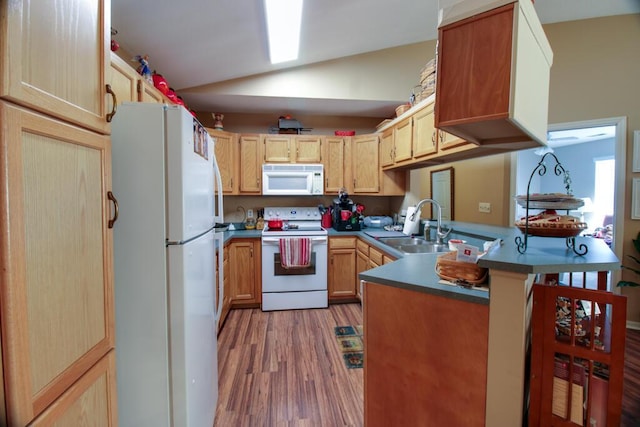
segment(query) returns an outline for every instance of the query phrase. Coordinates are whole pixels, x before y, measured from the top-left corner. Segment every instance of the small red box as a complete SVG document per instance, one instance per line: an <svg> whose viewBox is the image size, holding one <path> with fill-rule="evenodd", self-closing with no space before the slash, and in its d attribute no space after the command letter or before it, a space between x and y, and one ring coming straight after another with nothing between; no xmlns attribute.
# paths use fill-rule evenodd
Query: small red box
<svg viewBox="0 0 640 427"><path fill-rule="evenodd" d="M336 131L335 132L335 136L353 136L355 135L355 131L354 130L346 131L342 130L338 130Z"/></svg>

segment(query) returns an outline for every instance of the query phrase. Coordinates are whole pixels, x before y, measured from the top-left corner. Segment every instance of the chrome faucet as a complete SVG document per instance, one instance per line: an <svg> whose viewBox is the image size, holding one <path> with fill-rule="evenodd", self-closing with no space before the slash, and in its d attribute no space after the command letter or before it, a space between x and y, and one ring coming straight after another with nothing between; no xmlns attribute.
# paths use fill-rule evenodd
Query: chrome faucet
<svg viewBox="0 0 640 427"><path fill-rule="evenodd" d="M420 216L420 211L423 205L427 203L431 203L436 207L437 213L436 239L436 244L444 244L443 240L452 230L450 227L444 231L442 229L442 208L440 204L434 199L427 198L419 201L413 214L411 215L410 220L414 222L416 215ZM426 234L424 238L427 238Z"/></svg>

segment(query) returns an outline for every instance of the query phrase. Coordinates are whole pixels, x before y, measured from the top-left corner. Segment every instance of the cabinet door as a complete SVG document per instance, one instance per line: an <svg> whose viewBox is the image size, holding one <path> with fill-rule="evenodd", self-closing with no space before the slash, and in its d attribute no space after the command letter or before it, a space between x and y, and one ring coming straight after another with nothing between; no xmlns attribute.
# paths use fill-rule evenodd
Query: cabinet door
<svg viewBox="0 0 640 427"><path fill-rule="evenodd" d="M394 146L393 129L387 129L381 134L380 141L380 163L383 168L394 165Z"/></svg>
<svg viewBox="0 0 640 427"><path fill-rule="evenodd" d="M345 187L345 178L346 152L346 140L342 137L327 137L325 140L325 149L324 164L325 168L324 172L325 178L325 194L337 194L341 188Z"/></svg>
<svg viewBox="0 0 640 427"><path fill-rule="evenodd" d="M347 248L343 249L332 249L329 254L330 258L329 263L329 279L328 288L329 298L353 298L356 294L356 283L355 285L356 270L355 249Z"/></svg>
<svg viewBox="0 0 640 427"><path fill-rule="evenodd" d="M230 273L231 284L230 297L232 305L243 304L252 304L260 302L259 288L257 282L258 276L261 272L260 249L260 241L252 239L243 239L232 242L229 247Z"/></svg>
<svg viewBox="0 0 640 427"><path fill-rule="evenodd" d="M386 264L393 262L397 259L396 258L389 256L385 254L384 256L383 254L383 265Z"/></svg>
<svg viewBox="0 0 640 427"><path fill-rule="evenodd" d="M322 138L319 136L297 136L295 139L295 161L298 163L322 163L321 148Z"/></svg>
<svg viewBox="0 0 640 427"><path fill-rule="evenodd" d="M414 158L419 158L437 153L438 144L437 135L434 125L434 104L430 104L418 111L414 116L413 142L414 146Z"/></svg>
<svg viewBox="0 0 640 427"><path fill-rule="evenodd" d="M218 328L218 333L219 333L230 310L231 304L231 300L230 295L231 291L230 284L230 274L229 251L229 244L224 249L223 268L224 272L223 281L223 300L222 311L220 317Z"/></svg>
<svg viewBox="0 0 640 427"><path fill-rule="evenodd" d="M383 253L375 248L370 246L369 251L369 260L370 264L372 267L370 268L381 266L383 263Z"/></svg>
<svg viewBox="0 0 640 427"><path fill-rule="evenodd" d="M139 89L138 88L139 96L138 102L157 103L169 103L169 101L165 99L163 94L156 88L152 85L140 78L138 81Z"/></svg>
<svg viewBox="0 0 640 427"><path fill-rule="evenodd" d="M75 383L55 402L30 425L34 427L55 425L60 426L76 426L109 427L118 425L116 413L116 385L115 352L113 349Z"/></svg>
<svg viewBox="0 0 640 427"><path fill-rule="evenodd" d="M105 100L107 82L105 76L110 60L110 2L106 0L87 2L67 0L53 1L38 1L12 0L2 2L0 49L4 54L1 60L0 96L87 128L103 133L109 133L110 125L105 119L108 112Z"/></svg>
<svg viewBox="0 0 640 427"><path fill-rule="evenodd" d="M109 82L114 93L115 93L118 105L124 102L138 102L138 87L139 75L133 68L122 59L113 53L112 52L110 67ZM108 99L109 110L113 101L112 99Z"/></svg>
<svg viewBox="0 0 640 427"><path fill-rule="evenodd" d="M240 154L239 158L240 162L240 184L239 193L257 194L261 194L261 174L262 162L260 156L260 135L241 135L239 144Z"/></svg>
<svg viewBox="0 0 640 427"><path fill-rule="evenodd" d="M265 163L289 163L291 160L291 137L286 135L281 135L277 136L264 136L264 159Z"/></svg>
<svg viewBox="0 0 640 427"><path fill-rule="evenodd" d="M468 149L476 147L476 145L468 142L456 136L441 130L437 130L438 140L439 145L438 150L442 152L448 152L454 149L458 149L457 151L463 151L459 148L464 147Z"/></svg>
<svg viewBox="0 0 640 427"><path fill-rule="evenodd" d="M109 208L107 193L111 186L111 148L109 138L0 101L0 121L5 125L0 136L0 178L3 195L0 201L0 221L2 264L1 273L0 317L2 321L2 350L8 419L10 425L26 425L53 402L114 346L112 250L112 231L108 228Z"/></svg>
<svg viewBox="0 0 640 427"><path fill-rule="evenodd" d="M550 67L553 59L553 54L532 3L526 0L507 4L440 27L438 37L438 51L435 123L437 127L476 144L506 145L514 142L517 149L535 147L545 143L548 126L548 104Z"/></svg>
<svg viewBox="0 0 640 427"><path fill-rule="evenodd" d="M223 194L237 194L237 178L234 182L234 176L237 176L236 169L235 156L237 141L237 134L211 129L207 129L209 133L215 140L215 153L222 180Z"/></svg>
<svg viewBox="0 0 640 427"><path fill-rule="evenodd" d="M394 150L394 162L399 163L411 159L412 155L412 134L413 124L412 117L408 117L396 125L393 130Z"/></svg>
<svg viewBox="0 0 640 427"><path fill-rule="evenodd" d="M360 280L358 276L361 273L369 269L368 260L368 255L358 249L356 252L356 276L355 280L356 292L356 296L361 299L360 288ZM367 248L368 250L368 245Z"/></svg>
<svg viewBox="0 0 640 427"><path fill-rule="evenodd" d="M354 137L352 146L353 152L353 193L379 193L380 187L379 146L379 140L377 135L364 135Z"/></svg>

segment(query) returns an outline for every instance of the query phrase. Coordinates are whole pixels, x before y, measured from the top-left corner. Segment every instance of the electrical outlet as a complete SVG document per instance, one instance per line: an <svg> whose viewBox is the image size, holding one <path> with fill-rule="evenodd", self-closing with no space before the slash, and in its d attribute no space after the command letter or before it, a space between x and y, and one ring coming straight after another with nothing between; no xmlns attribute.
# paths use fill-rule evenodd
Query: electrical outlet
<svg viewBox="0 0 640 427"><path fill-rule="evenodd" d="M247 218L253 218L253 209L248 209L247 212Z"/></svg>
<svg viewBox="0 0 640 427"><path fill-rule="evenodd" d="M479 205L479 209L478 207L479 212L486 213L490 213L491 211L491 204L487 202L480 202Z"/></svg>

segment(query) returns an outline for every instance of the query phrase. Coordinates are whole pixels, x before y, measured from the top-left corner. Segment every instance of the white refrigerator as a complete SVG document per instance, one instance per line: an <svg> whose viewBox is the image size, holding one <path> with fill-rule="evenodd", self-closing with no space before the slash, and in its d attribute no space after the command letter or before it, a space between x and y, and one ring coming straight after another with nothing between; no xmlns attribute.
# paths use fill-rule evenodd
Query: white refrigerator
<svg viewBox="0 0 640 427"><path fill-rule="evenodd" d="M218 394L217 345L216 331L222 301L223 251L222 233L215 233L215 224L222 221L222 192L219 172L215 159L213 141L197 120L184 107L142 103L126 103L119 106L112 123L112 170L113 191L118 201L118 219L114 227L114 272L116 325L116 361L119 427L213 427ZM216 279L220 284L220 293L216 295Z"/></svg>

